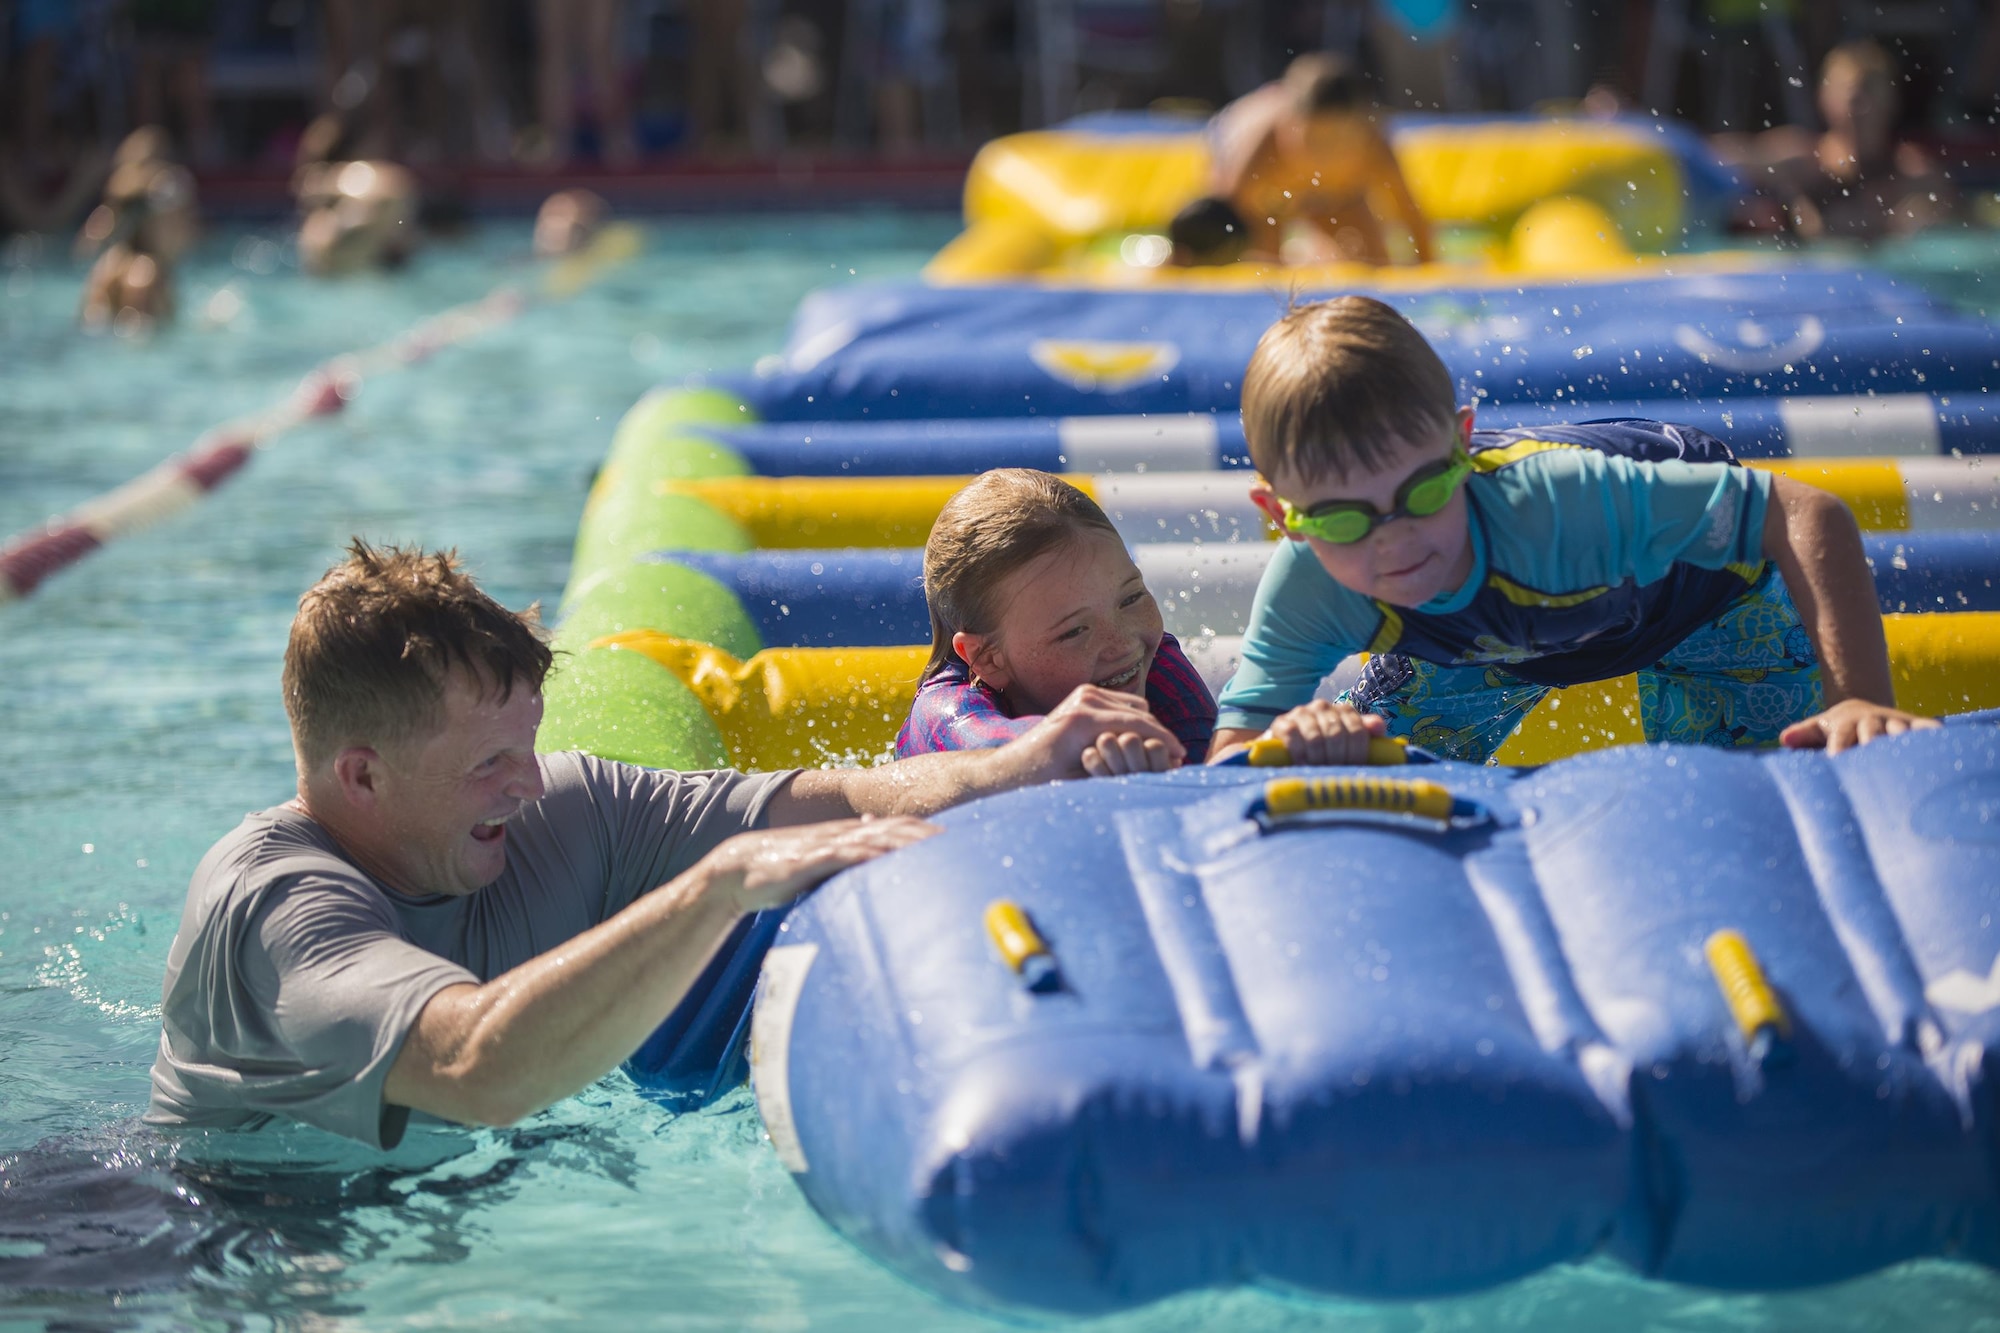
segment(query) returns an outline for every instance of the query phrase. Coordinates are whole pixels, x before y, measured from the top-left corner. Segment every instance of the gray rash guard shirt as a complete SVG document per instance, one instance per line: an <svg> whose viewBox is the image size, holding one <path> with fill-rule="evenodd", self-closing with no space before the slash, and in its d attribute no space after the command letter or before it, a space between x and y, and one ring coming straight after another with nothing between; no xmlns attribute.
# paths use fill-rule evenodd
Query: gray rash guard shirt
<svg viewBox="0 0 2000 1333"><path fill-rule="evenodd" d="M194 873L164 979L161 1038L146 1121L167 1127L252 1128L280 1115L385 1149L400 1141L410 1112L382 1099L388 1071L424 1004L446 985L487 981L594 927L691 866L729 836L762 826L768 802L793 774L654 771L569 753L540 757L546 793L508 822L506 869L496 882L470 895L415 898L393 892L349 861L322 827L285 805L250 815L208 852Z"/></svg>

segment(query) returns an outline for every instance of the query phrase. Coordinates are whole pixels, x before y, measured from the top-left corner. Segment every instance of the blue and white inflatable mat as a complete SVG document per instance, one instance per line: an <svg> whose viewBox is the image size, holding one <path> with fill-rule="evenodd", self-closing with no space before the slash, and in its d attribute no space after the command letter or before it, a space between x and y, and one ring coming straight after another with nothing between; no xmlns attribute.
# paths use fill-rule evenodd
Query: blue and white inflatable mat
<svg viewBox="0 0 2000 1333"><path fill-rule="evenodd" d="M1474 1289L1602 1251L1661 1279L1745 1290L1827 1282L1920 1255L2000 1261L1994 1091L2000 1024L2000 730L1989 715L1835 756L1634 746L1520 771L1446 764L1390 770L1277 770L1278 778L1430 780L1446 789L1435 818L1383 808L1285 813L1303 787L1271 788L1272 770L1229 769L1047 786L984 800L940 816L947 833L836 878L791 914L766 961L752 1040L758 1102L776 1147L815 1207L861 1248L921 1285L969 1305L1085 1313L1126 1308L1188 1288L1249 1282L1368 1297L1415 1297ZM1054 964L1056 985L1032 990L1003 958L984 920L997 902L1022 908ZM1733 970L1710 960L1719 931L1748 945Z"/></svg>

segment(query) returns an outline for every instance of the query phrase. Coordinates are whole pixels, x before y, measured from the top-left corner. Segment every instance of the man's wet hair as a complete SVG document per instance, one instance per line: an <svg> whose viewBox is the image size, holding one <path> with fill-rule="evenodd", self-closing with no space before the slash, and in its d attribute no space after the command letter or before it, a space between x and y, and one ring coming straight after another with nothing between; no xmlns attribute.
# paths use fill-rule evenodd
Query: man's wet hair
<svg viewBox="0 0 2000 1333"><path fill-rule="evenodd" d="M1242 218L1228 200L1208 195L1191 202L1175 216L1169 226L1168 237L1174 248L1176 262L1195 265L1216 265L1232 263L1241 257L1248 244L1247 230Z"/></svg>
<svg viewBox="0 0 2000 1333"><path fill-rule="evenodd" d="M552 666L552 651L541 641L536 607L516 614L487 595L461 567L455 553L389 546L376 548L356 538L347 556L302 597L285 656L282 690L300 764L309 772L349 745L385 747L421 739L441 725L447 682L461 672L504 701L516 687L539 692Z"/></svg>

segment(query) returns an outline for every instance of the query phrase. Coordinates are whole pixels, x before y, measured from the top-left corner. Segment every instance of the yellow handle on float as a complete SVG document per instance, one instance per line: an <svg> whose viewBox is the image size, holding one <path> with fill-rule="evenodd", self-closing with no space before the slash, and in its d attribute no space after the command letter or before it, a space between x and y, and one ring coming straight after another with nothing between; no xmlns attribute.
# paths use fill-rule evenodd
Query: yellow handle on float
<svg viewBox="0 0 2000 1333"><path fill-rule="evenodd" d="M1037 991L1051 988L1058 974L1055 960L1047 944L1022 908L1011 900L1001 899L990 903L984 914L984 923L990 938L1003 960L1028 989Z"/></svg>
<svg viewBox="0 0 2000 1333"><path fill-rule="evenodd" d="M1269 767L1286 766L1292 763L1289 748L1282 739L1266 735L1249 742L1247 749L1247 764L1254 767ZM1401 738L1370 737L1365 763L1371 766L1389 766L1408 764L1407 741Z"/></svg>
<svg viewBox="0 0 2000 1333"><path fill-rule="evenodd" d="M1759 962L1743 934L1733 929L1716 930L1704 943L1704 953L1719 988L1753 1058L1763 1060L1775 1050L1777 1043L1791 1037L1790 1019L1770 985Z"/></svg>
<svg viewBox="0 0 2000 1333"><path fill-rule="evenodd" d="M1345 811L1413 815L1448 822L1455 813L1456 801L1450 789L1429 780L1341 776L1320 778L1279 778L1265 784L1262 805L1267 814L1278 818L1315 811Z"/></svg>

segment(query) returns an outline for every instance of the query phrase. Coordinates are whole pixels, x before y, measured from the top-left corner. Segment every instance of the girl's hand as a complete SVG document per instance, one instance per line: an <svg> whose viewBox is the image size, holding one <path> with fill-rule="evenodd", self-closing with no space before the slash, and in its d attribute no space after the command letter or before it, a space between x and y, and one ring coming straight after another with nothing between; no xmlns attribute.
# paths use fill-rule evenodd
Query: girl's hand
<svg viewBox="0 0 2000 1333"><path fill-rule="evenodd" d="M1901 734L1909 730L1940 727L1938 719L1913 714L1858 698L1849 698L1786 728L1780 735L1780 743L1787 748L1823 748L1830 754L1862 745L1880 737Z"/></svg>
<svg viewBox="0 0 2000 1333"><path fill-rule="evenodd" d="M1171 752L1165 744L1156 738L1129 731L1102 733L1082 754L1083 767L1089 776L1113 776L1134 773L1167 771L1181 764L1181 757Z"/></svg>
<svg viewBox="0 0 2000 1333"><path fill-rule="evenodd" d="M1019 776L1010 785L1080 776L1103 776L1129 772L1164 771L1183 762L1186 748L1152 715L1143 697L1084 684L1076 689L1031 730L994 754L1018 760Z"/></svg>

